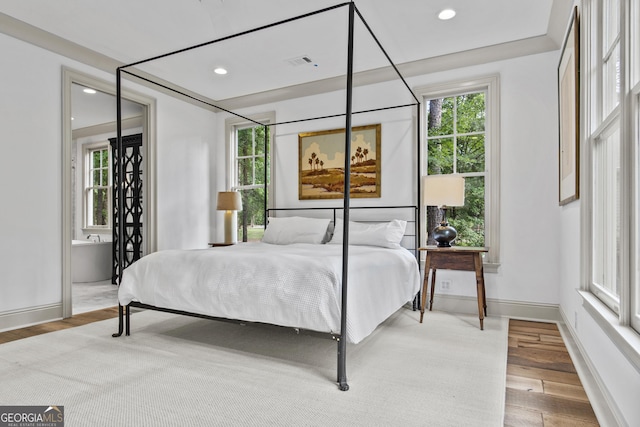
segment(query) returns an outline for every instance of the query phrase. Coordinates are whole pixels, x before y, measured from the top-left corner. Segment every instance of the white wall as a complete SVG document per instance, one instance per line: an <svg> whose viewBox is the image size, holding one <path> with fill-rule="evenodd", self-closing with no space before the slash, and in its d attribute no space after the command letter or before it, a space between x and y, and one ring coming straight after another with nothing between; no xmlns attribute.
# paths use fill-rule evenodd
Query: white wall
<svg viewBox="0 0 640 427"><path fill-rule="evenodd" d="M214 113L169 97L159 97L162 101L162 106L158 108L157 123L158 145L158 165L157 169L158 181L157 201L158 213L158 250L181 248L206 248L214 231L209 228L214 225L210 217L211 207L215 204L216 194L211 188L210 177L212 166L214 136L216 127Z"/></svg>
<svg viewBox="0 0 640 427"><path fill-rule="evenodd" d="M2 154L0 158L0 188L3 207L0 211L0 260L2 275L0 290L0 312L61 302L61 176L61 78L60 59L55 55L0 34L0 50L4 55L3 65L0 69L0 81L2 85L2 95L0 99L0 117L2 133Z"/></svg>
<svg viewBox="0 0 640 427"><path fill-rule="evenodd" d="M3 207L0 211L0 267L2 274L0 284L0 330L20 326L11 323L18 313L25 323L49 320L35 315L44 311L50 316L61 315L62 287L62 72L63 66L115 83L115 76L95 69L0 33L0 48L5 60L0 70L0 127L2 131L2 154L0 158L0 185ZM123 86L156 98L158 130L157 137L158 208L157 212L158 248L205 247L212 233L209 212L211 203L209 163L213 152L210 148L215 130L214 113L124 81Z"/></svg>

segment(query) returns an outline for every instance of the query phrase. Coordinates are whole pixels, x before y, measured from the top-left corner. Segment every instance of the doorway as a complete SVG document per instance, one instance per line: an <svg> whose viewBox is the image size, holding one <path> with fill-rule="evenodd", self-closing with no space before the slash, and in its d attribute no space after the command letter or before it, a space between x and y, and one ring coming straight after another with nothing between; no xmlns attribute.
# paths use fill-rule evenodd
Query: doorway
<svg viewBox="0 0 640 427"><path fill-rule="evenodd" d="M112 284L113 269L112 250L114 220L112 213L113 200L110 139L117 137L116 122L116 97L114 84L65 68L63 72L63 281L63 318L82 312L117 305L117 287ZM145 194L152 194L155 180L155 168L152 160L155 156L153 111L155 104L153 99L135 92L122 90L122 136L138 135L144 156L141 160L144 172L139 179L145 184ZM148 197L143 202L144 224L141 253L145 254L155 249L154 200ZM107 278L102 275L103 263L108 266ZM88 253L103 251L96 257Z"/></svg>

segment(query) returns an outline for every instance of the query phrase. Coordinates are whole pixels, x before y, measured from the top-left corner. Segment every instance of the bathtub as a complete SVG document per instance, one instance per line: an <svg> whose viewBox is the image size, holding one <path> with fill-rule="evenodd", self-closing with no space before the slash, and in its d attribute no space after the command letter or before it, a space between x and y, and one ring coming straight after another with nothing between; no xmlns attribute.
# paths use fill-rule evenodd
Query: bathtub
<svg viewBox="0 0 640 427"><path fill-rule="evenodd" d="M112 274L112 242L94 242L87 240L72 240L71 255L72 282L93 282L111 280Z"/></svg>

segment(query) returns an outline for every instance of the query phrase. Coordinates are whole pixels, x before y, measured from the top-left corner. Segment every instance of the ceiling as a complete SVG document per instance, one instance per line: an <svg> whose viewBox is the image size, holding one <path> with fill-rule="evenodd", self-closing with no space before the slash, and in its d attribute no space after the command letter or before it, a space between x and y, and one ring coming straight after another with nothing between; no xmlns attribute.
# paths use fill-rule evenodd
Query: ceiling
<svg viewBox="0 0 640 427"><path fill-rule="evenodd" d="M13 26L24 23L38 28L64 42L68 41L113 60L119 65L130 64L160 55L236 34L339 4L339 0L123 0L28 0L2 0L0 7L0 22L10 19ZM390 58L406 76L432 72L448 64L468 65L515 56L560 49L573 4L570 0L355 0L356 7ZM237 107L250 96L254 103L290 96L292 87L323 85L325 90L346 72L347 7L338 7L317 15L219 42L154 61L138 64L128 70L152 75L211 100ZM354 71L374 82L389 79L389 62L361 21L356 18ZM458 15L447 21L439 21L436 13L447 7L455 9ZM227 67L229 74L220 77L212 71L219 66ZM311 62L294 65L302 57L310 58Z"/></svg>

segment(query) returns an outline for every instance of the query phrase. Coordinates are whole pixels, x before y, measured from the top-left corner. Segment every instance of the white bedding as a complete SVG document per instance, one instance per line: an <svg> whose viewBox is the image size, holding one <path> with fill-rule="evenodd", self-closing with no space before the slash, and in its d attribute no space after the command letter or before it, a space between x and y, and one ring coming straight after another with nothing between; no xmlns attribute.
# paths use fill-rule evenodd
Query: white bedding
<svg viewBox="0 0 640 427"><path fill-rule="evenodd" d="M160 307L225 318L267 323L316 331L340 333L341 284L342 280L342 246L309 244L274 245L260 242L239 244L227 247L196 250L166 250L147 255L124 270L118 293L119 304L126 305L133 301ZM350 246L348 259L347 342L357 343L366 337L382 322L415 296L420 287L420 274L416 258L406 249L394 249L366 246Z"/></svg>

